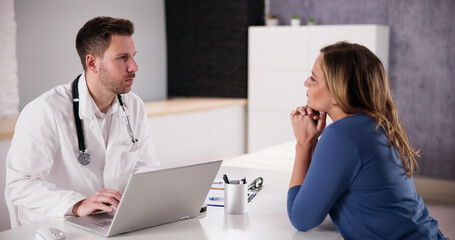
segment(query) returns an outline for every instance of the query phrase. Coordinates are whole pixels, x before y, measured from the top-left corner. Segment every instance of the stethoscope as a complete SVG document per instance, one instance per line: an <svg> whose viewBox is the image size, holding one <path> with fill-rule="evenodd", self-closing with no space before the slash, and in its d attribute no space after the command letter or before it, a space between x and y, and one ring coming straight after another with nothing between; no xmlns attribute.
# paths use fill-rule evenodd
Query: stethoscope
<svg viewBox="0 0 455 240"><path fill-rule="evenodd" d="M82 122L79 116L79 103L78 82L81 75L79 75L73 82L72 87L73 105L73 109L75 120L77 132L78 142L80 154L78 158L78 162L83 165L88 165L91 161L91 156L86 150L85 142L84 138ZM122 97L119 93L117 96L120 105L123 111L129 131L130 136L133 144L137 143L138 141L134 136L130 123L122 98Z"/></svg>

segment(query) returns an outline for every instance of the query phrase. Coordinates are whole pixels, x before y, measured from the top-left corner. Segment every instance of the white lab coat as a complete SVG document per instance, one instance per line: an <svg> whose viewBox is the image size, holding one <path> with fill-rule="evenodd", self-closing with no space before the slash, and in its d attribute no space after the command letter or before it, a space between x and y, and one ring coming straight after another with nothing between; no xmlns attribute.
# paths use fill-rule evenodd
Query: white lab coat
<svg viewBox="0 0 455 240"><path fill-rule="evenodd" d="M147 117L142 100L134 93L122 94L133 132L139 143L133 144L131 140L123 112L116 97L111 108L115 110L112 117L107 148L97 120L91 105L92 101L86 85L84 73L79 79L79 114L82 121L87 151L92 157L91 163L85 166L78 162L79 151L72 102L71 83L59 86L45 93L27 105L22 111L17 121L15 131L7 158L5 195L12 204L18 207L18 221L23 224L51 217L63 217L72 214L72 205L92 195L103 187L123 191L131 173L135 172L152 170L160 168L160 164L156 158Z"/></svg>

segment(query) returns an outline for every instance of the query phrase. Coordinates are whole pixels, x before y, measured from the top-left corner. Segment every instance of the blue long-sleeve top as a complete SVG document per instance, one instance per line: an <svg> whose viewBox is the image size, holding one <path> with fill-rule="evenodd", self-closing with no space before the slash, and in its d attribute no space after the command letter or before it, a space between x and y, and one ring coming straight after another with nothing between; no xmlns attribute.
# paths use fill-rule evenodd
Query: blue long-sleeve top
<svg viewBox="0 0 455 240"><path fill-rule="evenodd" d="M305 231L317 226L323 221L325 217L329 214L338 230L345 239L439 239L444 238L438 227L438 222L429 216L428 210L422 199L416 192L413 179L406 176L397 151L394 147L390 147L388 140L381 128L377 130L375 120L364 114L358 114L338 120L328 126L324 131L315 149L309 169L302 185L292 187L288 192L287 208L291 223L299 230Z"/></svg>

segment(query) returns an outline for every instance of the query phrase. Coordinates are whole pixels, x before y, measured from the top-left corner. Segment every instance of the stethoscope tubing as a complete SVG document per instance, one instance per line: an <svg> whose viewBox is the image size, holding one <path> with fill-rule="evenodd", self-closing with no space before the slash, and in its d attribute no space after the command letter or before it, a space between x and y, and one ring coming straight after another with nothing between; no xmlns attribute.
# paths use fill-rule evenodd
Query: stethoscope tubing
<svg viewBox="0 0 455 240"><path fill-rule="evenodd" d="M83 165L88 165L91 161L91 155L87 152L85 142L83 130L83 124L80 118L79 113L79 100L78 85L79 79L82 74L80 74L73 82L72 87L73 107L73 111L75 119L75 122L78 140L78 147L80 153L78 157L78 162ZM120 105L124 113L129 132L133 144L136 144L138 141L134 136L130 123L122 98L122 97L119 93L117 96Z"/></svg>

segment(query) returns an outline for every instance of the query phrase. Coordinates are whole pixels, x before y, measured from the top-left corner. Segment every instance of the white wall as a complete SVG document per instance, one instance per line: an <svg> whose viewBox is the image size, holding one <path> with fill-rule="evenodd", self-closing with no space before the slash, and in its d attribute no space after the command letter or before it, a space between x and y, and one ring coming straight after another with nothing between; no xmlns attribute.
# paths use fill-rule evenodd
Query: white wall
<svg viewBox="0 0 455 240"><path fill-rule="evenodd" d="M1 0L0 3L0 87L0 118L16 117L18 113L19 98L17 84L18 86L17 69L16 46L16 24L14 20L14 0Z"/></svg>
<svg viewBox="0 0 455 240"><path fill-rule="evenodd" d="M69 82L82 72L82 67L75 48L75 38L78 31L86 21L96 16L107 16L127 18L135 22L135 31L133 38L138 52L136 58L139 68L133 89L144 101L161 100L165 99L167 95L166 84L167 78L166 71L166 45L164 0L132 0L128 1L116 0L81 0L75 1L63 0L15 0L14 4L17 24L17 45L20 109L33 99L55 86Z"/></svg>

